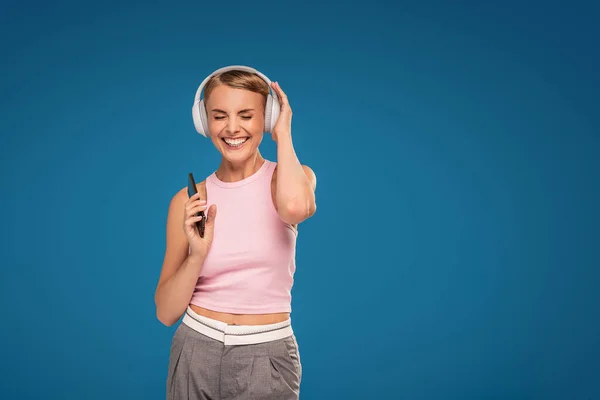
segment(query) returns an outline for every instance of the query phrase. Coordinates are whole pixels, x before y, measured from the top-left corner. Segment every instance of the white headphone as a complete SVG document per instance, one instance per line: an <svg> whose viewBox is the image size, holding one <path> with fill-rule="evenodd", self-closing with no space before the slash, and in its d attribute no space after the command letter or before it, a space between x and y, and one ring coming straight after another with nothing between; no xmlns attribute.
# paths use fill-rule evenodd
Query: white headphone
<svg viewBox="0 0 600 400"><path fill-rule="evenodd" d="M265 81L269 85L270 92L274 92L271 87L271 82L269 78L260 72L251 67L239 65L233 65L218 69L204 79L197 90L192 110L193 121L197 132L206 137L209 136L207 112L205 106L204 99L200 99L204 87L211 77L220 73L232 70L240 70L255 73ZM276 94L268 93L265 109L265 131L271 133L278 119L280 111L280 106Z"/></svg>

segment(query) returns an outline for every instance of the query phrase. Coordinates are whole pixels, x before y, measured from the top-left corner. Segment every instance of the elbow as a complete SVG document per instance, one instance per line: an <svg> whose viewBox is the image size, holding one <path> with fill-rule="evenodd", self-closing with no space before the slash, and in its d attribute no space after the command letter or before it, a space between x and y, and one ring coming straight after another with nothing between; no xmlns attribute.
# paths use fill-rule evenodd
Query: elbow
<svg viewBox="0 0 600 400"><path fill-rule="evenodd" d="M173 299L169 299L167 294L161 291L161 286L160 284L155 294L154 301L156 313L156 317L160 323L168 327L173 325L178 322L185 312L189 302L178 303L173 301Z"/></svg>
<svg viewBox="0 0 600 400"><path fill-rule="evenodd" d="M313 201L301 202L290 202L284 205L286 206L280 208L279 214L281 218L284 222L292 225L296 225L311 217L316 211L316 204L313 199Z"/></svg>
<svg viewBox="0 0 600 400"><path fill-rule="evenodd" d="M177 322L177 319L170 315L166 314L165 313L161 311L161 309L157 307L157 310L156 315L158 320L164 325L168 327L172 326L173 325Z"/></svg>
<svg viewBox="0 0 600 400"><path fill-rule="evenodd" d="M161 304L158 299L158 294L155 295L156 318L165 326L169 327L176 323L178 318L174 316L173 312L169 313L165 308L164 304Z"/></svg>

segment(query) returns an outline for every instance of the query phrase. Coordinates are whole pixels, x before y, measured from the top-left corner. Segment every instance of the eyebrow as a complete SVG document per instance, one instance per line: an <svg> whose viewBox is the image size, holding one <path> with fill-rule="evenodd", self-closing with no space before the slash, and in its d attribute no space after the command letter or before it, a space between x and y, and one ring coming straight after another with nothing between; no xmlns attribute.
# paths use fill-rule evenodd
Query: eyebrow
<svg viewBox="0 0 600 400"><path fill-rule="evenodd" d="M250 108L246 109L244 109L239 111L238 113L242 113L252 111L254 111L254 109ZM216 109L216 108L211 111L215 112L224 113L226 114L226 111L220 109Z"/></svg>

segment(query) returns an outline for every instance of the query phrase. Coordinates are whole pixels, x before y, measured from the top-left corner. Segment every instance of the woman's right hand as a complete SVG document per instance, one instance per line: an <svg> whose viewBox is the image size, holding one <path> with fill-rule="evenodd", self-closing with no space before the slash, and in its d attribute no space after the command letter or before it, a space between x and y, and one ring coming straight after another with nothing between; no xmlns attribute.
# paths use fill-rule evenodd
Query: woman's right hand
<svg viewBox="0 0 600 400"><path fill-rule="evenodd" d="M200 200L200 194L197 193L187 199L185 204L184 217L184 229L190 248L190 254L196 255L204 259L207 255L213 240L214 230L214 223L216 215L216 205L212 204L206 213L207 204L206 200ZM204 237L201 238L195 223L200 222L203 217L195 215L201 211L205 211L205 215L206 221L205 226Z"/></svg>

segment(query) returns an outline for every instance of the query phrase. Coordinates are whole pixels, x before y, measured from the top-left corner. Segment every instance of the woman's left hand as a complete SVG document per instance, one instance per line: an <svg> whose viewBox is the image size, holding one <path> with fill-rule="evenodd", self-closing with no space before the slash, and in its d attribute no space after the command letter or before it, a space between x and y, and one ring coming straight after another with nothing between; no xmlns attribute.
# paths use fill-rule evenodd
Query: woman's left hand
<svg viewBox="0 0 600 400"><path fill-rule="evenodd" d="M272 82L271 85L275 91L277 95L280 106L280 113L277 121L274 127L273 132L271 132L273 140L277 142L280 137L287 135L291 135L291 129L292 111L287 97L277 82Z"/></svg>

